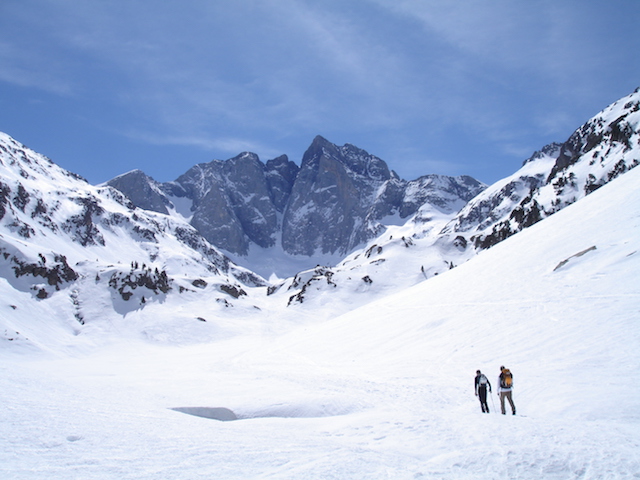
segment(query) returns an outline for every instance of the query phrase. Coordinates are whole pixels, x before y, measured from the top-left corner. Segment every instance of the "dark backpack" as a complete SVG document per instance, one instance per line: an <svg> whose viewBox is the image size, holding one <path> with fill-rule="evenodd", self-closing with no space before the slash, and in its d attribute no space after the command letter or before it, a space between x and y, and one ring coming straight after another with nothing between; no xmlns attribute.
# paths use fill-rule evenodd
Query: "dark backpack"
<svg viewBox="0 0 640 480"><path fill-rule="evenodd" d="M507 369L504 369L501 374L500 376L501 382L501 387L504 388L512 388L513 384L513 380L511 372Z"/></svg>

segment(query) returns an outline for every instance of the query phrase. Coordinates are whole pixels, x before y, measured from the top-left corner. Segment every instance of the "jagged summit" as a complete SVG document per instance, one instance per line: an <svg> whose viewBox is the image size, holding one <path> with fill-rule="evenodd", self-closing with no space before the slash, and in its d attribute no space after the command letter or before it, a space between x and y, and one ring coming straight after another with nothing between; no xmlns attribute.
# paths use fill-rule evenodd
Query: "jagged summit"
<svg viewBox="0 0 640 480"><path fill-rule="evenodd" d="M409 217L427 200L452 213L483 189L484 185L469 177L443 177L427 176L410 182L400 179L383 160L351 144L337 146L318 134L305 152L299 167L285 155L263 162L254 153L246 152L225 161L216 160L195 166L172 182L158 184L143 175L129 175L126 181L119 177L107 183L121 190L136 206L162 212L176 208L209 241L223 250L241 257L248 255L252 248L275 249L286 255L308 257L311 264L318 255L343 255L384 231L387 225Z"/></svg>
<svg viewBox="0 0 640 480"><path fill-rule="evenodd" d="M640 92L636 91L609 106L582 125L563 144L551 144L535 154L519 171L493 185L468 204L446 228L447 233L462 235L479 249L487 248L577 201L640 163Z"/></svg>
<svg viewBox="0 0 640 480"><path fill-rule="evenodd" d="M546 157L550 157L557 158L563 145L562 143L554 142L545 146L541 150L534 152L532 156L527 159L523 162L523 166L529 163L542 158Z"/></svg>

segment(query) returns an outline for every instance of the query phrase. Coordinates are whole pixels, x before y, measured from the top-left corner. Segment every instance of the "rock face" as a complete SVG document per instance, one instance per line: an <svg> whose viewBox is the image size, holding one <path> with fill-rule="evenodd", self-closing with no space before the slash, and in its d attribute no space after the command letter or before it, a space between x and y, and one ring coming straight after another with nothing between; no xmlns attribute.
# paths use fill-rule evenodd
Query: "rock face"
<svg viewBox="0 0 640 480"><path fill-rule="evenodd" d="M176 181L184 190L187 197L193 200L193 217L191 223L200 233L212 243L235 253L247 253L250 240L263 248L271 247L275 242L275 235L277 227L277 211L271 199L265 166L255 154L244 153L225 162L215 161L194 167L180 177Z"/></svg>
<svg viewBox="0 0 640 480"><path fill-rule="evenodd" d="M344 254L381 233L385 228L381 222L385 217L396 215L404 219L415 213L426 201L446 211L456 211L483 189L484 185L470 177L425 176L411 182L400 179L395 172L389 170L384 161L350 144L339 147L317 136L303 157L301 168L293 188L290 200L284 216L282 242L285 251L295 254L312 256L315 252Z"/></svg>
<svg viewBox="0 0 640 480"><path fill-rule="evenodd" d="M282 242L284 250L290 253L311 256L317 251L322 253L345 252L380 232L381 227L376 222L375 208L378 188L391 178L391 172L382 160L351 145L337 147L321 137L316 137L304 156L284 217Z"/></svg>
<svg viewBox="0 0 640 480"><path fill-rule="evenodd" d="M400 179L381 159L349 144L339 147L318 135L305 153L300 168L285 155L263 163L254 153L243 153L229 160L196 165L173 182L159 184L140 172L131 172L107 183L122 191L136 206L164 213L174 207L173 202L188 200L191 204L189 215L191 224L211 243L231 253L246 255L252 244L267 249L278 244L289 254L312 257L316 254L344 254L382 232L385 217L395 216L404 219L414 214L426 202L448 213L453 213L486 187L470 177L425 176L410 182Z"/></svg>
<svg viewBox="0 0 640 480"><path fill-rule="evenodd" d="M288 202L299 168L296 164L288 160L287 155L283 155L272 160L266 161L266 176L269 193L276 210L282 214Z"/></svg>
<svg viewBox="0 0 640 480"><path fill-rule="evenodd" d="M167 208L170 204L164 193L160 188L160 184L140 170L134 170L125 174L119 176L109 181L107 184L125 193L133 204L140 208L165 214L169 213Z"/></svg>
<svg viewBox="0 0 640 480"><path fill-rule="evenodd" d="M196 165L172 182L160 184L137 170L111 180L107 184L121 190L137 207L168 214L168 209L175 209L174 202L187 200L190 205L190 222L209 242L233 253L246 254L251 242L263 248L269 248L275 244L279 227L278 216L285 208L299 168L284 155L263 164L255 154L246 152L226 161L215 160L209 163Z"/></svg>

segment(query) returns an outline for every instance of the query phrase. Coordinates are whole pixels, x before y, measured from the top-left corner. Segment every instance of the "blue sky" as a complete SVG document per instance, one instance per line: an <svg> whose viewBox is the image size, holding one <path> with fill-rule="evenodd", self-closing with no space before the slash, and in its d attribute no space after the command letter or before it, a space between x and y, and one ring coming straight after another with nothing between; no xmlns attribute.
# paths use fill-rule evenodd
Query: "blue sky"
<svg viewBox="0 0 640 480"><path fill-rule="evenodd" d="M197 163L230 158L245 150L255 152L264 161L285 153L298 165L305 150L318 133L337 144L351 143L385 160L402 177L409 180L425 174L471 175L489 184L514 172L532 152L553 141L563 141L581 124L604 107L640 86L640 1L636 0L322 0L162 0L1 0L0 5L0 130L95 184L138 167L159 181L171 181Z"/></svg>

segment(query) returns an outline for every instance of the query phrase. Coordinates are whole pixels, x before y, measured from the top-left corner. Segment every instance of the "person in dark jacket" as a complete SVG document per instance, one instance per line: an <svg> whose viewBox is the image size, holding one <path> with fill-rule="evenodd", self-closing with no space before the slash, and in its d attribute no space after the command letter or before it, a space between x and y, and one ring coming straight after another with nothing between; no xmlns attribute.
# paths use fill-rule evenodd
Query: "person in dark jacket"
<svg viewBox="0 0 640 480"><path fill-rule="evenodd" d="M479 399L481 404L482 412L485 413L490 413L489 408L487 402L487 387L490 393L492 391L490 382L484 374L482 374L480 370L477 370L475 380L475 394Z"/></svg>

